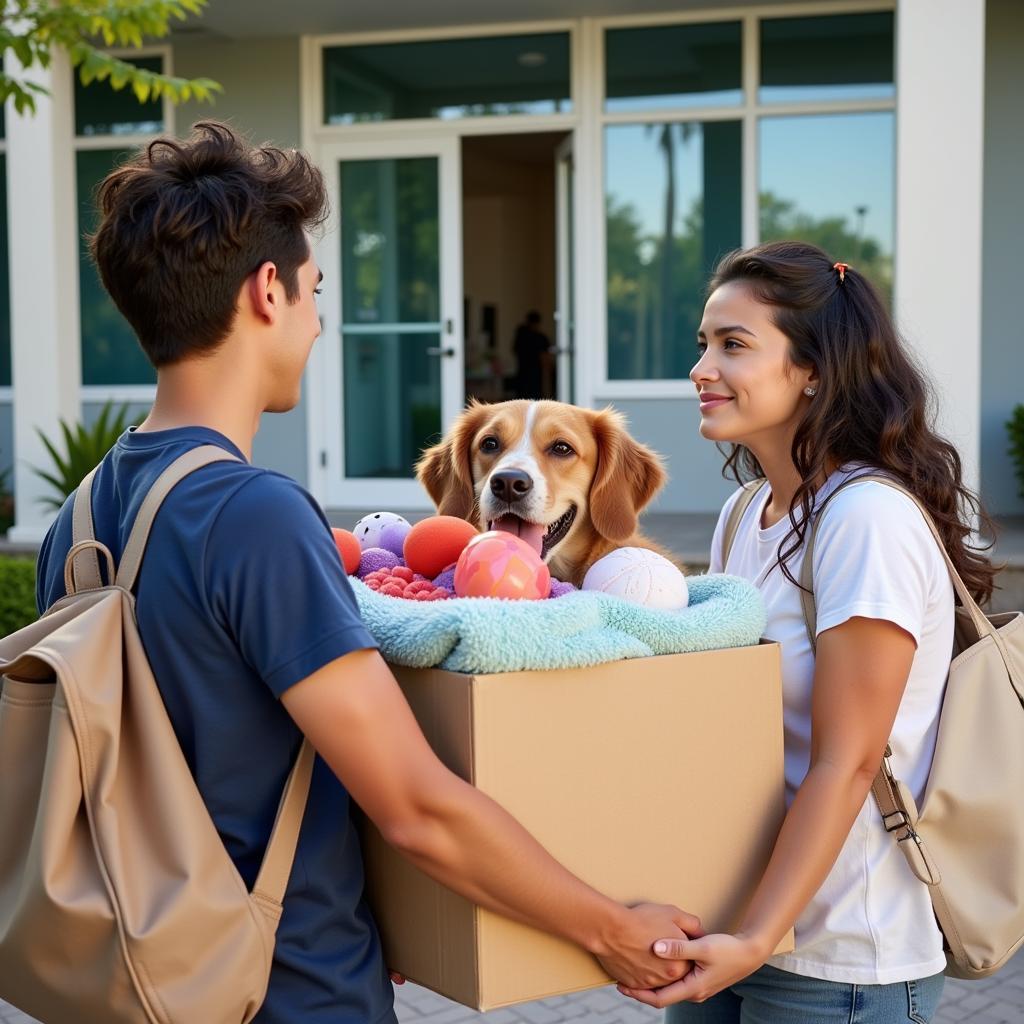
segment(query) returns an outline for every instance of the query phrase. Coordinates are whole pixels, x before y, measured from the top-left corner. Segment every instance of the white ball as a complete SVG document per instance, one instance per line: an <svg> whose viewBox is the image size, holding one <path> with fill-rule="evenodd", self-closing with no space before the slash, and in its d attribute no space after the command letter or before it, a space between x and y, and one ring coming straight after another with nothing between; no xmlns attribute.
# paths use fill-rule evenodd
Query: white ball
<svg viewBox="0 0 1024 1024"><path fill-rule="evenodd" d="M399 524L409 527L409 522L397 513L383 511L364 516L355 524L352 531L359 543L362 551L372 548L381 547L381 535L386 527Z"/></svg>
<svg viewBox="0 0 1024 1024"><path fill-rule="evenodd" d="M688 605L688 590L684 574L667 559L652 550L634 547L624 547L611 552L594 563L585 575L582 590L600 591L646 607L667 610L680 610Z"/></svg>

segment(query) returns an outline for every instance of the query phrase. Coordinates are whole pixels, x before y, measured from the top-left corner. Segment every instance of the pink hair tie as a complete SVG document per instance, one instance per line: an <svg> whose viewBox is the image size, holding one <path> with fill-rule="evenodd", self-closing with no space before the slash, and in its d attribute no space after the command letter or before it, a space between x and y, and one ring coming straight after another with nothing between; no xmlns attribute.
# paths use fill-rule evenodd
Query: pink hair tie
<svg viewBox="0 0 1024 1024"><path fill-rule="evenodd" d="M833 266L834 270L838 271L839 275L839 279L842 284L845 280L845 273L849 268L849 264L842 262L836 262Z"/></svg>

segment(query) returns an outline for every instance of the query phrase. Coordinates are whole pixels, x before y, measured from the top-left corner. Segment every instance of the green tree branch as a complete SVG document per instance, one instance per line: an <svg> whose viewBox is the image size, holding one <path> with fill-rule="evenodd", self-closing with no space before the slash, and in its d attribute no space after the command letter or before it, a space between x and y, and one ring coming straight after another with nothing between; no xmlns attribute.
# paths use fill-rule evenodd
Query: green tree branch
<svg viewBox="0 0 1024 1024"><path fill-rule="evenodd" d="M49 68L54 50L66 51L83 84L106 81L113 90L131 88L140 103L166 96L175 104L193 99L210 103L223 87L209 78L187 79L150 71L107 53L108 48L140 49L149 40L168 36L173 23L201 13L208 0L29 0L0 0L0 56L5 60L0 75L0 103L12 97L17 113L34 112L37 96L47 91L36 82L11 74L7 53L13 54L23 68Z"/></svg>

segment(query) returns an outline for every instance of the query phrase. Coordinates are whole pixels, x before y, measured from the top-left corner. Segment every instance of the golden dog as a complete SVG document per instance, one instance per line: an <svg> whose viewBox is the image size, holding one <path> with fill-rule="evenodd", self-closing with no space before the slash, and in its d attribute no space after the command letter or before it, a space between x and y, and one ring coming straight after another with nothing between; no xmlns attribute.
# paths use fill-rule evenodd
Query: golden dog
<svg viewBox="0 0 1024 1024"><path fill-rule="evenodd" d="M417 475L441 514L461 517L486 529L503 529L521 536L547 561L555 577L579 586L591 565L609 551L625 546L649 548L676 560L638 531L638 516L664 484L666 476L660 456L628 435L621 415L610 407L597 412L554 401L515 400L494 404L472 403L459 417L444 440L425 451L417 466Z"/></svg>

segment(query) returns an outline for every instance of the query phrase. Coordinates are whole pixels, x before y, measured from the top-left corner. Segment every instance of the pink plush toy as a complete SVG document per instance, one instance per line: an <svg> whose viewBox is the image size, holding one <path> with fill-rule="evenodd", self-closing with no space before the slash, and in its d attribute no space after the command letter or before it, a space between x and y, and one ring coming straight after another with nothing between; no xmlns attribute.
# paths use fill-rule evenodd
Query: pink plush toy
<svg viewBox="0 0 1024 1024"><path fill-rule="evenodd" d="M436 586L432 581L414 572L406 566L396 566L390 569L384 568L368 574L363 580L369 588L387 596L423 601L443 600L452 597L451 592L444 588Z"/></svg>

